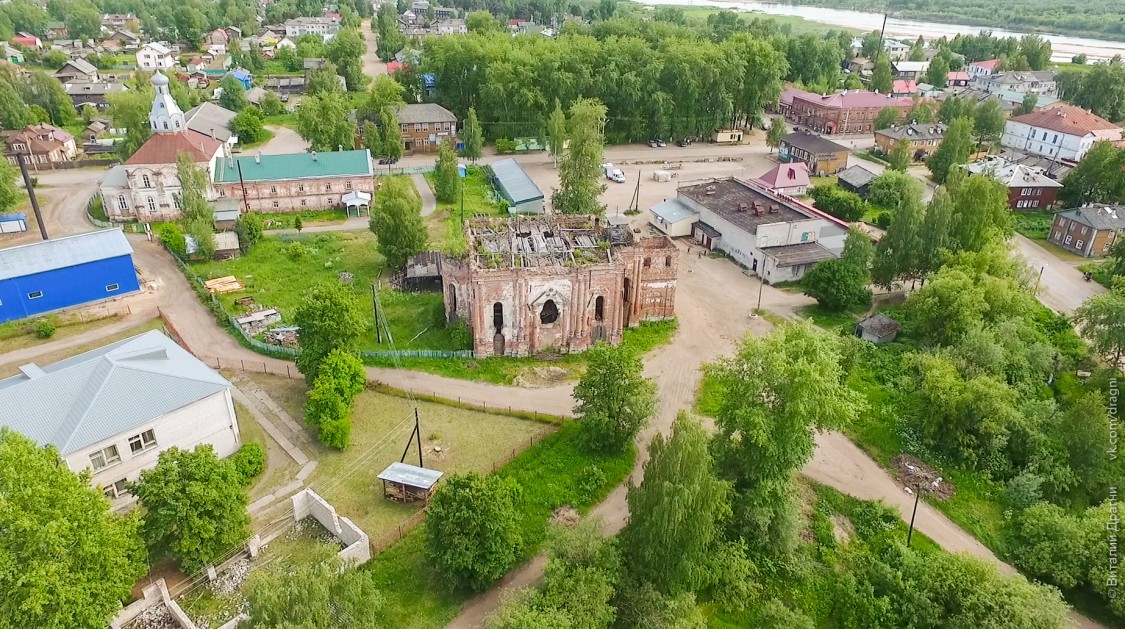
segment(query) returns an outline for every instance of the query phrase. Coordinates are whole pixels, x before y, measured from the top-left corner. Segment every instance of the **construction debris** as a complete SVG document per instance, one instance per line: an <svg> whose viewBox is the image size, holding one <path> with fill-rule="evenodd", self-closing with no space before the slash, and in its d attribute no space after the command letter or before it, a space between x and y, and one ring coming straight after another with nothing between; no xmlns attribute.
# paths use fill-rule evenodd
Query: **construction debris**
<svg viewBox="0 0 1125 629"><path fill-rule="evenodd" d="M272 325L281 321L282 317L278 310L274 308L266 308L235 319L238 324L247 334L253 336L262 332Z"/></svg>
<svg viewBox="0 0 1125 629"><path fill-rule="evenodd" d="M947 500L955 494L955 486L944 479L936 469L924 463L913 455L901 454L892 459L894 476L907 487L914 488L919 488L925 493L941 500Z"/></svg>
<svg viewBox="0 0 1125 629"><path fill-rule="evenodd" d="M298 348L298 334L299 328L295 327L276 327L267 331L264 338L266 342L287 347Z"/></svg>
<svg viewBox="0 0 1125 629"><path fill-rule="evenodd" d="M205 281L204 285L209 292L213 293L223 293L232 292L245 289L242 284L235 276L227 276Z"/></svg>

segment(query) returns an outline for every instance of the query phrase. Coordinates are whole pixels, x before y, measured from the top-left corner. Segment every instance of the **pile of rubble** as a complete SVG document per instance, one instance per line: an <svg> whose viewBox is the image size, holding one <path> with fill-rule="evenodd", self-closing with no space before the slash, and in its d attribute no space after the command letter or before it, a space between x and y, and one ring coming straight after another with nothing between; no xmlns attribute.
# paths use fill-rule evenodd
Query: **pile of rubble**
<svg viewBox="0 0 1125 629"><path fill-rule="evenodd" d="M181 629L180 625L172 616L164 604L160 604L148 608L139 615L133 622L128 625L129 629Z"/></svg>
<svg viewBox="0 0 1125 629"><path fill-rule="evenodd" d="M907 487L920 488L927 494L942 500L947 500L955 494L955 486L943 478L937 470L913 456L905 454L900 454L892 459L893 471L896 478Z"/></svg>

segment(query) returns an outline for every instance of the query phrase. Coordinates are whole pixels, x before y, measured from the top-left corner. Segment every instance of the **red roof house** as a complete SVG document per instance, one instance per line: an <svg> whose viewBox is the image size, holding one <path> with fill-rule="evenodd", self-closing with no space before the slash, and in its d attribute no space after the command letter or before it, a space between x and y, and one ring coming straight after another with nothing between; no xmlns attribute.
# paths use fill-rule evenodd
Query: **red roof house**
<svg viewBox="0 0 1125 629"><path fill-rule="evenodd" d="M964 71L952 71L947 74L947 86L967 86L971 78L968 72Z"/></svg>
<svg viewBox="0 0 1125 629"><path fill-rule="evenodd" d="M894 80L892 86L892 96L897 97L911 97L918 94L919 90L915 80Z"/></svg>
<svg viewBox="0 0 1125 629"><path fill-rule="evenodd" d="M30 48L42 48L43 44L41 39L25 32L21 32L12 38L11 41L13 44L20 45Z"/></svg>
<svg viewBox="0 0 1125 629"><path fill-rule="evenodd" d="M406 64L401 62L396 61L392 61L387 64L387 74L393 74L399 70L406 68Z"/></svg>
<svg viewBox="0 0 1125 629"><path fill-rule="evenodd" d="M207 135L190 130L173 133L155 133L124 164L129 165L164 164L175 164L178 154L182 152L188 153L197 163L210 161L222 145L222 142Z"/></svg>

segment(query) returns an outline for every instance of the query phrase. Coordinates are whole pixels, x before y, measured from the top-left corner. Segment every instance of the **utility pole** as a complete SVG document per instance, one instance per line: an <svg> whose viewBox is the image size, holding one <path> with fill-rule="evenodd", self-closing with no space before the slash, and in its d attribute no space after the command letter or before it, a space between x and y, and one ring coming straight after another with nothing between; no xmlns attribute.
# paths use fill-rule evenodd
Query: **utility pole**
<svg viewBox="0 0 1125 629"><path fill-rule="evenodd" d="M379 322L379 309L377 297L376 288L372 283L371 287L373 306L374 322L377 338L377 344L381 344L381 330Z"/></svg>
<svg viewBox="0 0 1125 629"><path fill-rule="evenodd" d="M920 499L921 489L916 487L913 492L915 495L915 499L908 531L907 546L910 546L918 504ZM911 491L908 487L906 491Z"/></svg>
<svg viewBox="0 0 1125 629"><path fill-rule="evenodd" d="M28 170L26 159L27 156L23 153L16 153L17 160L35 217L43 240L49 240L45 225L33 186L33 183Z"/></svg>

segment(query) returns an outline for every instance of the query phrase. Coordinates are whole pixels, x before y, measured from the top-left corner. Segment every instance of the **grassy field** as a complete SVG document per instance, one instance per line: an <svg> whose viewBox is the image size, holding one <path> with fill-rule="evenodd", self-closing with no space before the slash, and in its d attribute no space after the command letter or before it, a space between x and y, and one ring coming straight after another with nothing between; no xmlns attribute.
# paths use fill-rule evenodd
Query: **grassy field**
<svg viewBox="0 0 1125 629"><path fill-rule="evenodd" d="M164 330L163 322L158 318L147 322L139 324L117 333L108 335L98 340L43 354L34 361L41 366L55 362L89 351L99 348L114 342L152 330ZM0 368L0 377L6 377L18 373L18 365L11 365L5 368ZM4 346L2 351L10 351L12 347Z"/></svg>
<svg viewBox="0 0 1125 629"><path fill-rule="evenodd" d="M309 288L318 284L339 282L342 272L352 273L351 286L361 300L366 316L372 319L375 313L369 288L384 274L383 259L376 250L374 234L365 231L291 235L263 238L248 255L225 261L192 264L192 269L204 280L231 275L237 277L245 286L244 290L219 295L220 299L230 313L244 312L245 308L234 303L239 297L252 296L258 304L279 309L285 322L291 321L294 313ZM432 293L414 294L384 289L380 293L380 301L398 349L467 349L469 341L461 328L446 326L441 294ZM374 325L364 331L359 343L363 349L387 349L377 343Z"/></svg>
<svg viewBox="0 0 1125 629"><path fill-rule="evenodd" d="M1012 212L1015 222L1015 231L1032 240L1042 241L1047 238L1053 219L1054 213L1047 211L1038 212L1028 211Z"/></svg>
<svg viewBox="0 0 1125 629"><path fill-rule="evenodd" d="M585 367L585 361L581 353L544 355L536 357L495 357L456 359L400 358L396 360L388 358L366 359L368 365L383 367L400 367L460 379L487 382L495 384L514 384L519 379L533 378L536 370L548 367L563 369L566 373L565 380L574 380L581 376ZM638 326L624 330L623 344L642 354L671 341L677 327L676 320L643 322Z"/></svg>
<svg viewBox="0 0 1125 629"><path fill-rule="evenodd" d="M438 202L436 211L429 219L430 239L437 249L453 255L465 253L466 241L462 220L462 201L460 197L453 203ZM488 178L486 169L482 167L468 167L466 177L462 180L464 187L464 216L467 220L479 215L498 216L507 216L506 211L492 199L498 199ZM425 177L432 190L435 184L435 173L427 173Z"/></svg>
<svg viewBox="0 0 1125 629"><path fill-rule="evenodd" d="M357 399L352 418L351 445L342 452L314 445L310 446L319 465L307 483L374 539L379 538L416 513L421 506L396 503L383 499L381 482L375 476L392 462L401 458L414 425L412 402L407 399L366 390ZM427 402L418 402L424 466L448 472L491 472L495 463L511 457L554 428L548 424L502 415L490 414ZM251 378L294 418L302 418L305 393L303 381L255 374ZM407 454L407 462L418 462L416 441Z"/></svg>
<svg viewBox="0 0 1125 629"><path fill-rule="evenodd" d="M622 481L632 468L635 454L632 450L610 458L589 455L579 448L577 438L579 425L568 422L556 432L522 453L495 473L514 480L524 489L518 506L524 540L521 557L525 559L538 554L552 510L564 505L571 505L583 513L606 496ZM451 592L439 583L426 556L424 524L360 568L370 575L387 602L383 614L388 626L398 629L439 629L455 617L461 606L471 595L461 592Z"/></svg>
<svg viewBox="0 0 1125 629"><path fill-rule="evenodd" d="M846 326L851 329L857 320L866 313L866 307L843 312L830 312L823 309L817 303L800 308L799 312L802 316L811 320L818 326L827 330L835 332Z"/></svg>
<svg viewBox="0 0 1125 629"><path fill-rule="evenodd" d="M263 221L263 229L283 229L294 228L296 218L300 217L302 221L302 229L309 227L342 223L348 218L345 210L307 210L298 212L258 213Z"/></svg>
<svg viewBox="0 0 1125 629"><path fill-rule="evenodd" d="M262 136L258 141L242 144L240 144L241 149L251 149L259 147L267 143L274 137L275 133L268 129L262 129Z"/></svg>

